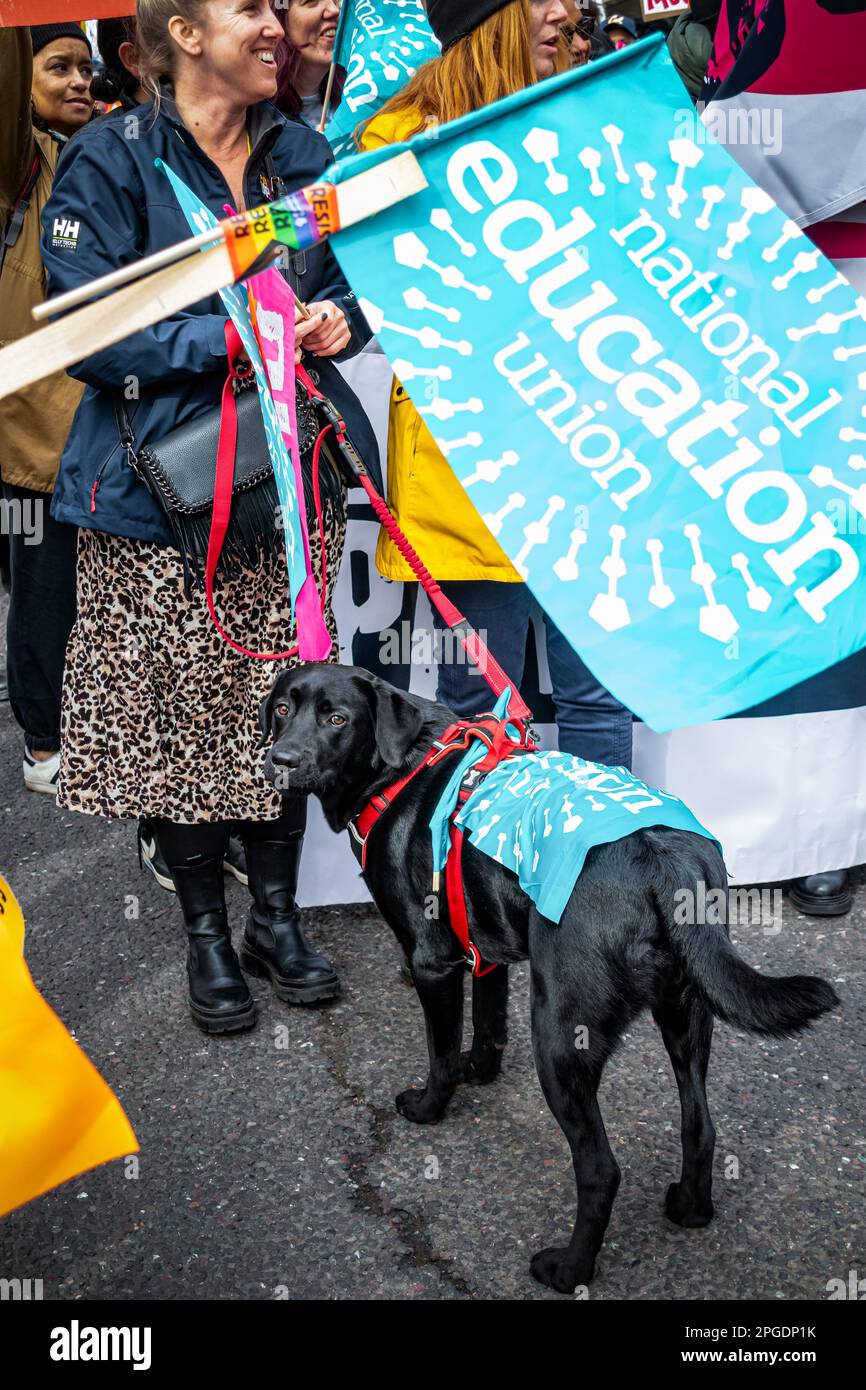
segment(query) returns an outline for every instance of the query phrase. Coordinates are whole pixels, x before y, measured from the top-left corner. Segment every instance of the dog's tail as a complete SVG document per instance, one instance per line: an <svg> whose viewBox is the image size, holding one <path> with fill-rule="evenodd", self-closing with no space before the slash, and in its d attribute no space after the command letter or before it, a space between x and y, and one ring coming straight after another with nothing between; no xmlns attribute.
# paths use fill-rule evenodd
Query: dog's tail
<svg viewBox="0 0 866 1390"><path fill-rule="evenodd" d="M779 977L763 975L746 963L730 940L727 928L727 877L721 857L712 842L691 835L687 851L673 853L659 840L656 862L660 873L655 891L657 911L674 951L691 982L717 1017L735 1026L763 1035L784 1036L801 1031L813 1020L840 1004L831 984L819 977L800 975ZM724 903L718 913L707 908L699 922L687 906L699 897L706 903Z"/></svg>

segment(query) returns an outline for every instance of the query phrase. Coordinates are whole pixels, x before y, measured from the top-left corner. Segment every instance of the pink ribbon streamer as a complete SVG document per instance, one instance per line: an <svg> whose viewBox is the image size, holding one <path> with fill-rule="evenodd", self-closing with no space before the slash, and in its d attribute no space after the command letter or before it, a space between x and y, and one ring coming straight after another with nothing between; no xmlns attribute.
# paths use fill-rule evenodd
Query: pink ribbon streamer
<svg viewBox="0 0 866 1390"><path fill-rule="evenodd" d="M286 448L292 460L307 577L298 595L295 606L299 656L302 661L324 661L331 651L332 643L323 616L320 598L312 571L303 483L297 439L294 360L295 346L294 294L276 268L269 268L246 281L255 329Z"/></svg>

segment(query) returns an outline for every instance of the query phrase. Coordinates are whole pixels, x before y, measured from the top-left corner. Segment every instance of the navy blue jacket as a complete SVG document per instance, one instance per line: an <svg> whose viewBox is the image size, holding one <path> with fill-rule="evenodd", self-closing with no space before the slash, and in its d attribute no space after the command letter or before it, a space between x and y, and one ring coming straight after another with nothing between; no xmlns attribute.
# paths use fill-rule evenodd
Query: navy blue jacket
<svg viewBox="0 0 866 1390"><path fill-rule="evenodd" d="M59 521L169 546L171 539L156 503L131 469L119 442L114 403L124 400L137 447L158 441L178 425L217 406L227 368L222 300L216 295L88 357L69 370L87 388L74 418L54 492L52 513ZM189 237L192 232L165 176L153 164L160 156L219 218L232 197L220 171L195 142L166 91L157 115L152 103L92 123L71 140L58 166L52 194L44 210L42 243L49 298ZM306 357L308 369L342 412L357 449L376 477L379 465L375 436L361 405L333 363L358 353L371 333L329 246L325 242L293 257L295 291L306 301L331 299L344 310L354 337L337 359ZM251 150L244 173L245 202L248 208L317 180L333 156L326 140L303 123L284 117L268 102L249 108L248 123ZM269 172L285 186L269 185Z"/></svg>

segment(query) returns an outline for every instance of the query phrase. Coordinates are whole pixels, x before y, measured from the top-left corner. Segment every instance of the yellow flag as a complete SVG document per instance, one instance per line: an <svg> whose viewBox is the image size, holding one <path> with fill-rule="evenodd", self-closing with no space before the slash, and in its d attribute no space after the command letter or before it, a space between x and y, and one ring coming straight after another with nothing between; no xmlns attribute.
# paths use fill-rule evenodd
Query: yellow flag
<svg viewBox="0 0 866 1390"><path fill-rule="evenodd" d="M0 875L0 1215L103 1162L138 1151L138 1143L119 1102L37 990L23 958L24 924L21 910L5 880Z"/></svg>

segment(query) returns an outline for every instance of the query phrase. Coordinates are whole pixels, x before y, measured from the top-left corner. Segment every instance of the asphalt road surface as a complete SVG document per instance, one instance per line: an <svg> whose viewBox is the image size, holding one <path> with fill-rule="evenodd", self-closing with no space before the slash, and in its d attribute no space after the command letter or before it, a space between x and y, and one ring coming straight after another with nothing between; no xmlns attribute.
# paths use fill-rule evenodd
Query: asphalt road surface
<svg viewBox="0 0 866 1390"><path fill-rule="evenodd" d="M0 1278L43 1279L46 1299L558 1299L528 1276L530 1254L568 1236L575 1193L568 1148L541 1095L530 1054L526 967L512 970L510 1042L501 1079L489 1088L460 1087L442 1124L414 1127L395 1113L393 1096L424 1077L425 1047L421 1012L412 990L400 980L394 939L372 907L307 911L309 932L340 967L343 999L313 1010L279 1004L262 981L250 982L261 1011L254 1032L210 1041L195 1028L186 1011L183 931L175 900L137 867L134 826L59 812L51 799L23 791L18 728L6 703L0 706L0 865L25 911L27 960L38 986L118 1095L140 1141L139 1166L114 1161L0 1220ZM866 1147L863 996L866 877L859 869L856 909L844 919L806 919L785 903L779 934L741 926L733 933L749 962L766 971L820 973L834 983L845 1007L796 1040L766 1042L717 1024L708 1092L717 1132L715 1221L705 1230L685 1233L663 1217L662 1198L679 1165L679 1109L667 1056L651 1020L640 1019L604 1075L600 1103L623 1178L590 1297L597 1300L825 1300L828 1281L865 1273L863 1183ZM235 931L241 931L247 890L227 880Z"/></svg>

